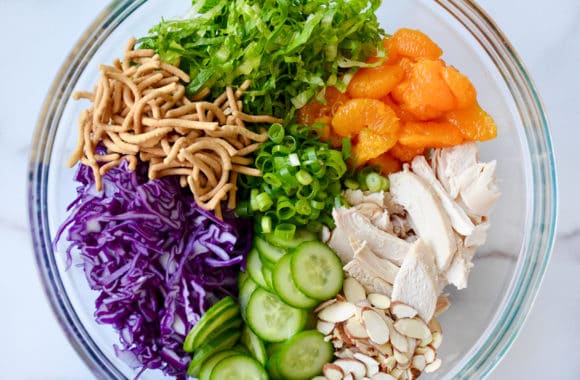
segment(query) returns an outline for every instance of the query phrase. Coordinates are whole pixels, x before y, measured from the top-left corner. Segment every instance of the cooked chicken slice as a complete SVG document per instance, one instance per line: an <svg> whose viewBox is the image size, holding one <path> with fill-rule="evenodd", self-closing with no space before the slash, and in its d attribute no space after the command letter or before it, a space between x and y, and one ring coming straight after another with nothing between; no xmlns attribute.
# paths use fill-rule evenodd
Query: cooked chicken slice
<svg viewBox="0 0 580 380"><path fill-rule="evenodd" d="M470 247L474 246L475 247L483 245L485 243L487 236L487 231L489 228L489 222L485 221L476 225L472 234L464 238L464 247Z"/></svg>
<svg viewBox="0 0 580 380"><path fill-rule="evenodd" d="M496 161L492 161L487 163L478 163L464 171L457 177L457 182L460 189L460 197L464 204L467 212L471 215L480 216L484 216L488 214L498 198L500 194L497 189L495 182L495 175Z"/></svg>
<svg viewBox="0 0 580 380"><path fill-rule="evenodd" d="M392 233L393 229L392 228L390 217L387 209L383 207L380 207L374 203L367 202L363 202L354 206L353 208L369 219L373 225L382 230L386 232Z"/></svg>
<svg viewBox="0 0 580 380"><path fill-rule="evenodd" d="M352 244L357 247L354 258L343 267L344 271L357 280L363 285L368 293L380 293L390 296L392 292L392 280L393 282L399 268L390 263L383 263L388 260L381 259L368 248L367 242L357 241Z"/></svg>
<svg viewBox="0 0 580 380"><path fill-rule="evenodd" d="M415 174L406 169L400 172L394 173L389 176L390 182L390 190L394 200L403 206L409 216L411 225L419 238L423 240L433 249L437 265L440 271L446 270L450 263L457 249L454 235L449 218L443 209L441 203L431 190L428 184Z"/></svg>
<svg viewBox="0 0 580 380"><path fill-rule="evenodd" d="M457 198L460 188L456 182L457 176L465 170L470 167L477 164L478 156L478 149L476 144L472 142L448 148L436 149L433 154L432 163L434 171L437 175L438 180L442 183L452 199Z"/></svg>
<svg viewBox="0 0 580 380"><path fill-rule="evenodd" d="M357 205L363 203L373 203L380 207L385 207L385 195L386 193L382 191L378 192L365 192L358 190L347 189L343 192L343 196L346 201L352 206Z"/></svg>
<svg viewBox="0 0 580 380"><path fill-rule="evenodd" d="M344 247L344 239L350 236L362 241L367 241L370 249L378 256L389 260L400 266L410 247L409 243L397 237L374 226L369 219L352 208L348 209L342 208L334 208L333 215L337 228L341 228L338 232L335 230L329 244L337 253L342 259L350 255L354 256L354 251L347 251ZM338 233L345 236L334 236ZM345 250L343 255L340 250ZM343 260L343 263L349 262Z"/></svg>
<svg viewBox="0 0 580 380"><path fill-rule="evenodd" d="M348 220L338 217L339 211L336 207L333 211L333 215L335 222L335 228L332 232L330 238L327 243L330 248L332 248L341 260L343 264L346 264L354 258L354 251L350 243L349 238L353 228L348 224Z"/></svg>
<svg viewBox="0 0 580 380"><path fill-rule="evenodd" d="M428 244L423 239L418 239L413 245L397 274L393 286L392 301L400 301L416 309L420 317L426 321L430 321L435 311L438 298L440 291L436 265L433 252Z"/></svg>
<svg viewBox="0 0 580 380"><path fill-rule="evenodd" d="M365 262L373 267L375 272L378 276L380 278L391 284L392 284L399 269L399 267L386 258L382 258L370 249L368 242L360 240L356 238L351 238L350 240L352 248L355 250L354 259L360 260Z"/></svg>
<svg viewBox="0 0 580 380"><path fill-rule="evenodd" d="M440 200L443 207L446 212L455 231L464 236L472 234L475 226L461 207L454 201L443 187L436 177L424 156L416 156L413 160L411 164L412 171L424 180L431 188Z"/></svg>
<svg viewBox="0 0 580 380"><path fill-rule="evenodd" d="M445 277L448 283L452 284L458 289L463 289L467 287L467 283L469 274L473 266L472 259L476 249L476 247L467 247L459 250L455 256L451 264L445 273Z"/></svg>

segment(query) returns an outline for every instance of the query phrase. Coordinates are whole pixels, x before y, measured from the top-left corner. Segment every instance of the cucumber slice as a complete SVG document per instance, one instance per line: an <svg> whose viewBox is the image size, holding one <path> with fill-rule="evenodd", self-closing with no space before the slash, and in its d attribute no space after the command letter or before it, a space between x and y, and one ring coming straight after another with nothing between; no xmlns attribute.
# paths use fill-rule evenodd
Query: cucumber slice
<svg viewBox="0 0 580 380"><path fill-rule="evenodd" d="M246 319L246 311L247 305L251 296L254 291L259 286L250 278L249 278L240 289L239 294L239 301L242 318Z"/></svg>
<svg viewBox="0 0 580 380"><path fill-rule="evenodd" d="M282 248L273 245L268 242L264 239L258 236L254 237L254 245L258 250L262 259L271 263L274 264L282 257L286 254L286 250Z"/></svg>
<svg viewBox="0 0 580 380"><path fill-rule="evenodd" d="M266 365L266 369L271 380L279 380L283 379L280 373L279 366L280 351L278 350L270 357Z"/></svg>
<svg viewBox="0 0 580 380"><path fill-rule="evenodd" d="M291 261L292 255L286 255L279 260L273 272L273 287L279 296L283 301L291 306L299 308L313 308L319 301L310 297L306 296L303 292L299 290L294 281L291 270Z"/></svg>
<svg viewBox="0 0 580 380"><path fill-rule="evenodd" d="M315 330L307 330L301 332L289 339L279 351L278 365L277 368L282 378L290 380L306 379L310 379L322 373L322 369L324 365L332 360L333 354L333 347L331 343L324 340L324 335Z"/></svg>
<svg viewBox="0 0 580 380"><path fill-rule="evenodd" d="M205 339L205 341L211 341L221 334L225 331L232 329L238 329L242 326L243 322L242 317L238 316L225 321L218 328L209 333Z"/></svg>
<svg viewBox="0 0 580 380"><path fill-rule="evenodd" d="M277 342L285 340L294 335L303 328L307 317L306 311L289 306L282 301L275 295L261 288L257 288L253 293L247 306L246 317L247 323L257 336L268 342Z"/></svg>
<svg viewBox="0 0 580 380"><path fill-rule="evenodd" d="M255 283L260 286L268 289L268 286L264 277L262 270L263 264L261 260L259 255L259 251L255 247L250 250L247 259L246 267L250 276Z"/></svg>
<svg viewBox="0 0 580 380"><path fill-rule="evenodd" d="M238 289L241 289L246 280L249 278L249 275L247 271L245 272L240 272L238 276Z"/></svg>
<svg viewBox="0 0 580 380"><path fill-rule="evenodd" d="M210 357L202 364L199 375L199 380L210 380L210 376L212 371L217 363L223 359L230 356L239 355L241 352L235 349L231 349L229 350L225 350L218 352L214 354Z"/></svg>
<svg viewBox="0 0 580 380"><path fill-rule="evenodd" d="M268 376L263 366L255 359L246 355L235 355L222 359L214 368L211 374L210 380L268 380Z"/></svg>
<svg viewBox="0 0 580 380"><path fill-rule="evenodd" d="M239 307L231 297L228 295L208 309L188 333L183 345L183 349L187 352L192 352L200 346L206 340L208 336L216 331L226 331L221 327L231 319L234 319L240 315L240 311Z"/></svg>
<svg viewBox="0 0 580 380"><path fill-rule="evenodd" d="M308 241L318 240L317 235L305 229L298 229L295 234L293 238L288 240L277 237L274 233L263 234L265 240L274 246L279 247L284 249L288 249L295 248L303 242Z"/></svg>
<svg viewBox="0 0 580 380"><path fill-rule="evenodd" d="M188 374L193 377L197 377L199 374L202 366L210 357L216 353L233 347L239 339L241 334L240 329L234 329L228 330L218 336L211 341L208 341L202 344L195 352L188 368Z"/></svg>
<svg viewBox="0 0 580 380"><path fill-rule="evenodd" d="M262 273L267 286L266 288L269 290L273 290L273 268L270 264L266 264L264 263L262 267Z"/></svg>
<svg viewBox="0 0 580 380"><path fill-rule="evenodd" d="M266 365L267 357L266 350L263 341L247 326L245 326L242 332L241 339L242 344L247 347L250 352L255 359L259 361L262 365Z"/></svg>
<svg viewBox="0 0 580 380"><path fill-rule="evenodd" d="M296 286L307 296L320 300L326 300L332 298L338 294L342 287L344 274L340 258L325 244L319 241L310 241L299 244L292 256L291 269Z"/></svg>

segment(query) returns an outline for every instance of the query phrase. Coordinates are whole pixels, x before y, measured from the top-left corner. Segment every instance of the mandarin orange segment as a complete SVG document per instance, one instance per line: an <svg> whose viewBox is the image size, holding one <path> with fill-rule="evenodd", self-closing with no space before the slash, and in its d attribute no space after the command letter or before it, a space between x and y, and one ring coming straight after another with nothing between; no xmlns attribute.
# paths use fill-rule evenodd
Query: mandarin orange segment
<svg viewBox="0 0 580 380"><path fill-rule="evenodd" d="M397 55L413 58L422 58L437 59L442 55L442 51L440 47L425 34L420 31L406 28L402 28L397 30L390 40L389 43L389 48L395 51Z"/></svg>
<svg viewBox="0 0 580 380"><path fill-rule="evenodd" d="M419 120L427 120L440 117L443 113L452 110L456 108L457 104L455 97L443 77L442 73L446 65L441 60L419 60L413 66L407 79L400 84L393 92L393 97L401 103L401 107L407 110Z"/></svg>
<svg viewBox="0 0 580 380"><path fill-rule="evenodd" d="M497 127L492 117L486 112L476 103L470 107L463 109L454 111L447 113L445 117L447 121L458 128L466 140L477 141L484 141L492 139L497 136Z"/></svg>
<svg viewBox="0 0 580 380"><path fill-rule="evenodd" d="M424 154L424 147L418 147L420 148L405 146L398 142L390 149L388 153L395 158L402 162L409 162L416 156Z"/></svg>
<svg viewBox="0 0 580 380"><path fill-rule="evenodd" d="M449 122L443 122L428 121L424 122L406 122L401 128L399 132L399 142L403 145L415 148L442 148L461 144L463 141L463 135L457 127Z"/></svg>
<svg viewBox="0 0 580 380"><path fill-rule="evenodd" d="M476 102L476 91L470 80L456 69L452 67L446 67L442 72L443 79L446 83L455 97L457 102L457 108L460 109L468 107L472 105Z"/></svg>
<svg viewBox="0 0 580 380"><path fill-rule="evenodd" d="M324 89L324 97L326 100L326 104L324 104L315 99L314 99L298 110L297 117L298 115L298 123L304 125L312 125L318 119L324 116L332 116L337 107L341 105L351 98L345 93L341 93L336 87L330 86Z"/></svg>
<svg viewBox="0 0 580 380"><path fill-rule="evenodd" d="M404 73L402 68L397 65L384 64L380 66L371 68L363 68L358 70L349 83L347 93L354 98L369 98L378 99L382 98L388 94L403 78Z"/></svg>
<svg viewBox="0 0 580 380"><path fill-rule="evenodd" d="M349 137L356 135L364 129L368 128L379 134L395 134L399 128L399 120L392 108L391 108L379 100L363 98L356 98L349 100L337 109L332 119L332 127L334 132L340 136Z"/></svg>
<svg viewBox="0 0 580 380"><path fill-rule="evenodd" d="M375 158L388 151L393 146L397 143L397 138L395 134L389 135L382 135L374 132L367 128L362 130L358 135L357 141L352 148L352 154L354 157L356 162L356 166L362 165L371 159Z"/></svg>
<svg viewBox="0 0 580 380"><path fill-rule="evenodd" d="M381 155L368 161L367 164L377 166L380 170L380 174L385 175L396 172L400 171L402 167L401 162L390 154L389 152L381 154Z"/></svg>

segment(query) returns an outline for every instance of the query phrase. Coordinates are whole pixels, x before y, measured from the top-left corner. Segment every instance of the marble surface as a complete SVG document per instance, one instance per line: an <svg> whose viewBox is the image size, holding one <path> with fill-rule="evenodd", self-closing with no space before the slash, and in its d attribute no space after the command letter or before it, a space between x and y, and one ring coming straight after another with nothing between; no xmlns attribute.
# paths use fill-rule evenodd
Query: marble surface
<svg viewBox="0 0 580 380"><path fill-rule="evenodd" d="M40 283L30 241L26 205L28 150L41 104L62 62L84 30L107 2L100 0L0 0L0 69L3 79L0 89L0 172L4 175L0 191L0 237L3 260L0 273L0 379L91 379L92 375L70 345L51 311ZM580 3L576 0L554 0L549 2L537 0L479 0L480 4L496 21L522 57L543 98L550 121L559 174L560 207L559 212L559 230L553 256L534 308L515 343L490 377L494 379L580 379L580 325L577 320L580 310L580 220L576 215L580 210L580 204L575 197L580 191L580 178L577 171L580 128L574 124L578 120L580 77Z"/></svg>

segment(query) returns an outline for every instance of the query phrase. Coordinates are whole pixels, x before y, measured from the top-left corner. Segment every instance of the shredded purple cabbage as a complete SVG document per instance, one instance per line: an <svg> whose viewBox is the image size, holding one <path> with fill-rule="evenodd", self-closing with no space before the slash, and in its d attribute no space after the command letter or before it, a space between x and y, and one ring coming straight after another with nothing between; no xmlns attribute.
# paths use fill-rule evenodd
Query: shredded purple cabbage
<svg viewBox="0 0 580 380"><path fill-rule="evenodd" d="M103 178L103 192L95 191L93 171L81 164L75 178L81 184L77 189L78 198L69 205L70 215L58 232L55 242L60 241L64 232L70 244L66 249L68 266L78 254L90 287L98 292L95 316L99 323L110 324L119 332L120 344L115 346L116 354L134 368L160 369L168 375L185 380L187 367L191 358L182 348L185 335L205 311L218 300L227 295L237 296L237 276L251 243L251 224L227 214L222 222L212 214L198 208L189 192L181 188L176 177L168 177L148 182L146 165L142 165L133 173L124 162L120 167L110 169Z"/></svg>

